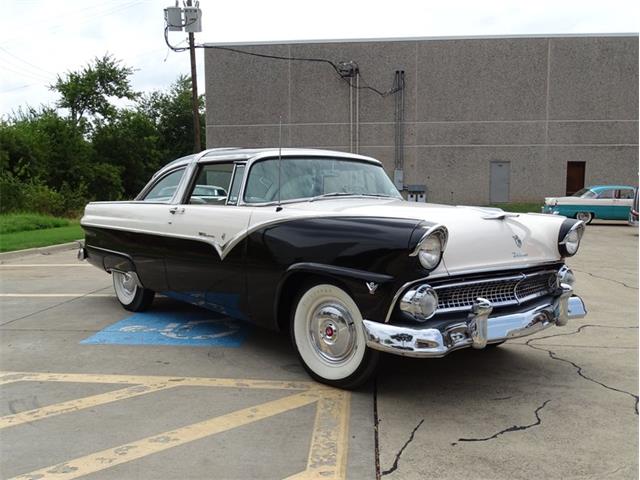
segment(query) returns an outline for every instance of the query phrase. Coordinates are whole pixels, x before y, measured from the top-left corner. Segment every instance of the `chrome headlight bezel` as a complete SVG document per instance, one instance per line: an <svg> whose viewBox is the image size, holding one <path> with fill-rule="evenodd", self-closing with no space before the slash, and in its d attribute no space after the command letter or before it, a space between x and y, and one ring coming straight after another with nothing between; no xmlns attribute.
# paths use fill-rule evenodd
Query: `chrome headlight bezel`
<svg viewBox="0 0 640 480"><path fill-rule="evenodd" d="M448 231L446 227L437 223L436 225L430 226L422 236L410 256L417 256L420 264L423 268L430 271L436 268L441 262L448 239Z"/></svg>
<svg viewBox="0 0 640 480"><path fill-rule="evenodd" d="M562 257L569 257L574 255L578 252L580 244L585 228L585 224L583 221L568 219L563 222L560 230L558 248Z"/></svg>

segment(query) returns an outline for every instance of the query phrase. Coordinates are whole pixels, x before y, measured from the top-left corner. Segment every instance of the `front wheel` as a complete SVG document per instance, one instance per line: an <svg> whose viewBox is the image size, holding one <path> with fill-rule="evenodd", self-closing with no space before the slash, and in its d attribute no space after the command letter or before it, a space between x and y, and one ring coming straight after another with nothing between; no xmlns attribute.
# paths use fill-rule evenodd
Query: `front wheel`
<svg viewBox="0 0 640 480"><path fill-rule="evenodd" d="M138 312L146 310L150 307L155 295L154 291L142 287L138 285L133 275L130 273L117 272L112 272L114 289L118 300L124 309L131 311Z"/></svg>
<svg viewBox="0 0 640 480"><path fill-rule="evenodd" d="M586 224L590 224L593 219L593 214L590 212L578 212L575 218L582 221Z"/></svg>
<svg viewBox="0 0 640 480"><path fill-rule="evenodd" d="M374 373L380 353L367 348L365 338L361 313L352 298L343 289L331 284L316 284L300 292L295 304L291 326L291 337L301 362L307 371L315 380L335 387L351 389L360 386Z"/></svg>

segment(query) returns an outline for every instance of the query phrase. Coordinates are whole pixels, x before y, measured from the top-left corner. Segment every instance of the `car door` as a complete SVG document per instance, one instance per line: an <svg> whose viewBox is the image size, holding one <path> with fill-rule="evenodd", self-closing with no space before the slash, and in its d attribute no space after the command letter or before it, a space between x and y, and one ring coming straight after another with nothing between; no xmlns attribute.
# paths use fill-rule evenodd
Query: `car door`
<svg viewBox="0 0 640 480"><path fill-rule="evenodd" d="M612 219L616 218L615 199L616 193L616 189L612 188L602 188L597 193L597 197L595 200L595 206L594 211L596 218L607 219Z"/></svg>
<svg viewBox="0 0 640 480"><path fill-rule="evenodd" d="M126 202L115 202L110 207L110 216L118 219L122 228L114 229L102 229L94 231L89 227L86 235L100 235L103 246L114 252L125 254L133 261L137 273L145 287L157 291L163 291L168 288L165 265L165 258L172 250L175 244L167 218L168 212L186 177L188 166L181 166L164 173L148 185L134 201Z"/></svg>
<svg viewBox="0 0 640 480"><path fill-rule="evenodd" d="M225 162L214 162L198 164L182 202L173 206L170 215L174 235L182 239L181 246L170 253L166 258L167 279L170 290L178 295L187 296L186 300L218 308L222 312L235 316L243 316L241 302L245 292L244 263L244 244L234 242L243 237L248 227L252 209L246 206L237 206L237 196L244 170L243 163Z"/></svg>

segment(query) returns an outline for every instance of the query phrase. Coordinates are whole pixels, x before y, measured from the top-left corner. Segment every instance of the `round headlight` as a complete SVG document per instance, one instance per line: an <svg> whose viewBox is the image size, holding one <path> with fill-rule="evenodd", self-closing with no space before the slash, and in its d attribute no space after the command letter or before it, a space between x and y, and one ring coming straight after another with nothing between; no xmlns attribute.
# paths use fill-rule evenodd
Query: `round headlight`
<svg viewBox="0 0 640 480"><path fill-rule="evenodd" d="M579 246L580 240L580 236L577 230L571 230L565 238L565 247L568 254L573 255L577 252Z"/></svg>
<svg viewBox="0 0 640 480"><path fill-rule="evenodd" d="M566 219L561 226L559 248L560 254L564 257L574 255L578 250L582 236L584 232L585 226L584 222L570 219Z"/></svg>
<svg viewBox="0 0 640 480"><path fill-rule="evenodd" d="M426 238L419 247L418 257L421 264L425 269L432 269L436 267L440 260L442 252L442 241L440 235L435 234Z"/></svg>

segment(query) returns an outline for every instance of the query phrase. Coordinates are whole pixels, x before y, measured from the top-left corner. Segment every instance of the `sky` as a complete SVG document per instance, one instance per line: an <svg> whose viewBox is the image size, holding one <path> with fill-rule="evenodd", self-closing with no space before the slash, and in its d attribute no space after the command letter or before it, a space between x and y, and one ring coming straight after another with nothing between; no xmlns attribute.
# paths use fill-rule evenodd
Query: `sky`
<svg viewBox="0 0 640 480"><path fill-rule="evenodd" d="M196 35L196 43L283 41L289 40L507 35L613 33L638 33L639 2L624 0L528 0L440 1L378 0L238 0L232 1L200 0L203 16L202 32ZM23 106L55 105L58 96L48 88L59 74L80 69L95 57L108 53L135 69L131 84L137 92L165 89L181 74L190 74L189 54L170 51L163 40L164 7L176 4L169 0L3 0L0 20L0 116L5 116ZM204 93L203 50L197 50L199 92ZM170 41L175 45L186 43L186 33L170 33Z"/></svg>

